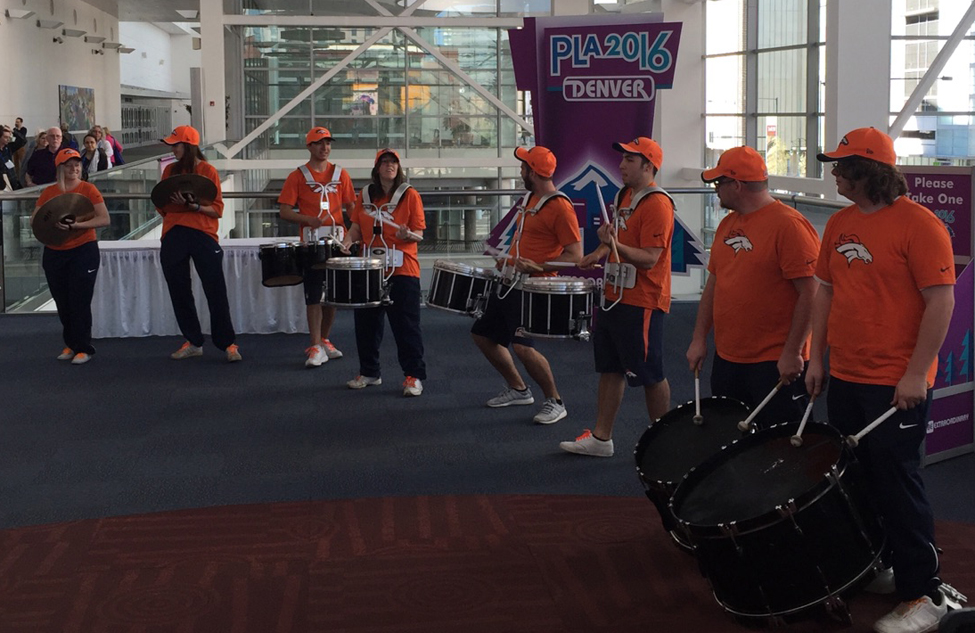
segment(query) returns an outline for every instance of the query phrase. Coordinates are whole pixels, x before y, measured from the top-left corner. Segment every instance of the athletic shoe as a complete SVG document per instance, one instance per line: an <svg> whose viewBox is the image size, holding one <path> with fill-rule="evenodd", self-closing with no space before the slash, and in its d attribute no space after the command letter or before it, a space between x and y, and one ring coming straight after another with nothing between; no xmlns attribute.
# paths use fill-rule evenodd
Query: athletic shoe
<svg viewBox="0 0 975 633"><path fill-rule="evenodd" d="M489 399L486 403L488 407L496 408L514 405L529 405L534 403L534 399L532 394L530 388L526 387L525 391L519 391L514 389L507 385L496 397Z"/></svg>
<svg viewBox="0 0 975 633"><path fill-rule="evenodd" d="M339 350L327 339L322 338L321 342L321 346L324 350L327 355L327 359L336 359L341 358L345 355Z"/></svg>
<svg viewBox="0 0 975 633"><path fill-rule="evenodd" d="M69 348L65 347L59 356L57 356L57 360L72 360L76 354Z"/></svg>
<svg viewBox="0 0 975 633"><path fill-rule="evenodd" d="M405 396L418 396L422 394L423 388L421 380L410 376L407 376L403 384L404 389L403 394Z"/></svg>
<svg viewBox="0 0 975 633"><path fill-rule="evenodd" d="M573 441L565 441L560 443L560 448L568 452L583 455L602 457L612 457L614 453L613 443L611 439L606 441L600 440L594 437L590 430L586 429L583 434L579 436Z"/></svg>
<svg viewBox="0 0 975 633"><path fill-rule="evenodd" d="M351 389L361 389L370 386L377 386L382 384L382 380L381 377L370 377L359 375L354 379L347 382L347 387Z"/></svg>
<svg viewBox="0 0 975 633"><path fill-rule="evenodd" d="M894 593L896 589L893 569L888 567L884 569L878 570L874 578L863 590L869 593L885 595Z"/></svg>
<svg viewBox="0 0 975 633"><path fill-rule="evenodd" d="M79 365L87 363L91 359L91 355L81 352L73 356L71 364L75 365Z"/></svg>
<svg viewBox="0 0 975 633"><path fill-rule="evenodd" d="M180 360L193 357L198 357L203 355L202 347L195 346L187 341L175 352L170 357L175 360Z"/></svg>
<svg viewBox="0 0 975 633"><path fill-rule="evenodd" d="M947 612L947 601L942 594L941 599L941 605L936 605L929 596L923 596L918 599L901 603L891 612L878 620L874 625L874 630L878 633L928 633L937 630L941 619Z"/></svg>
<svg viewBox="0 0 975 633"><path fill-rule="evenodd" d="M305 367L317 367L328 361L329 358L325 350L319 345L314 345L307 348L305 351L307 358L305 362Z"/></svg>
<svg viewBox="0 0 975 633"><path fill-rule="evenodd" d="M227 362L238 362L242 360L242 357L236 344L232 344L226 348L226 354Z"/></svg>
<svg viewBox="0 0 975 633"><path fill-rule="evenodd" d="M566 417L567 412L563 404L558 403L555 398L547 398L540 411L534 416L533 421L538 424L552 424Z"/></svg>

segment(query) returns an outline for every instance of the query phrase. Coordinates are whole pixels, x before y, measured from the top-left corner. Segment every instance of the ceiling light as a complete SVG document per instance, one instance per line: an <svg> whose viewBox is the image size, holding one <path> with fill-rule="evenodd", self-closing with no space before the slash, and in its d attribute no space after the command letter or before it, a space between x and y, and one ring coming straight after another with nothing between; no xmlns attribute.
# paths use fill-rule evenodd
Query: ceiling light
<svg viewBox="0 0 975 633"><path fill-rule="evenodd" d="M18 9L8 9L4 11L6 18L17 19L24 19L29 18L35 15L35 12L33 11Z"/></svg>
<svg viewBox="0 0 975 633"><path fill-rule="evenodd" d="M119 47L118 52L124 54L128 54L134 52L135 49L131 47L124 47L124 46L120 48Z"/></svg>
<svg viewBox="0 0 975 633"><path fill-rule="evenodd" d="M106 49L118 49L122 47L122 44L117 42L104 42L103 44L102 42L102 47Z"/></svg>
<svg viewBox="0 0 975 633"><path fill-rule="evenodd" d="M62 35L69 37L79 37L85 35L87 31L76 29L62 29Z"/></svg>
<svg viewBox="0 0 975 633"><path fill-rule="evenodd" d="M194 10L176 10L176 12L182 17L187 20L195 20L198 18L199 12L198 10Z"/></svg>
<svg viewBox="0 0 975 633"><path fill-rule="evenodd" d="M84 41L87 43L100 43L105 41L106 37L96 36L85 36Z"/></svg>
<svg viewBox="0 0 975 633"><path fill-rule="evenodd" d="M54 20L37 20L36 24L39 28L50 29L54 29L59 28L63 26L63 22Z"/></svg>

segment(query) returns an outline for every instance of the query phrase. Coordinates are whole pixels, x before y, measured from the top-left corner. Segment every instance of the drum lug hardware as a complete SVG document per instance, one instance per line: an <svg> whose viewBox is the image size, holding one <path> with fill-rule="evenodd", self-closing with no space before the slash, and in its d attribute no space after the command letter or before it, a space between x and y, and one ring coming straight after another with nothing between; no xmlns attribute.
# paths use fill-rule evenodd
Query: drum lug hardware
<svg viewBox="0 0 975 633"><path fill-rule="evenodd" d="M824 607L827 613L830 617L847 625L852 625L853 619L848 606L842 598L838 596L830 596L824 603Z"/></svg>
<svg viewBox="0 0 975 633"><path fill-rule="evenodd" d="M840 476L834 463L830 468L830 471L826 475L827 480L833 485L837 485L840 480Z"/></svg>
<svg viewBox="0 0 975 633"><path fill-rule="evenodd" d="M791 518L799 511L795 503L794 499L789 499L786 504L776 506L776 509L779 515L784 518Z"/></svg>
<svg viewBox="0 0 975 633"><path fill-rule="evenodd" d="M967 597L952 586L946 583L942 583L940 589L948 601L949 608L958 609L962 608L962 605L968 601Z"/></svg>
<svg viewBox="0 0 975 633"><path fill-rule="evenodd" d="M588 342L592 336L589 328L591 316L584 314L580 314L578 318L573 320L570 324L570 328L575 332L573 338L584 342Z"/></svg>

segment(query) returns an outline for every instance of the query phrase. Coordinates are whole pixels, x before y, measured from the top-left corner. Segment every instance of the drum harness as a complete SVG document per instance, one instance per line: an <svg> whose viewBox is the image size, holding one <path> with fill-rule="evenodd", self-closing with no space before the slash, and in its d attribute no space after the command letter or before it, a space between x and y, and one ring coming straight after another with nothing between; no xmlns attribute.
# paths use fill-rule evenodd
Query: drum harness
<svg viewBox="0 0 975 633"><path fill-rule="evenodd" d="M340 242L344 236L344 226L337 225L330 211L330 203L328 194L337 193L343 169L335 163L332 180L326 184L316 181L306 165L302 165L298 168L305 179L307 184L312 191L320 195L319 213L318 218L322 220L324 212L332 226L331 235ZM308 230L308 242L315 242L318 238L318 229L311 229L303 226L302 232Z"/></svg>
<svg viewBox="0 0 975 633"><path fill-rule="evenodd" d="M406 191L413 186L404 181L394 192L389 202L378 207L372 203L369 191L370 185L366 185L361 191L363 208L366 214L374 220L372 237L369 243L365 248L365 256L370 258L372 249L377 237L383 248L383 261L384 265L382 305L391 305L392 301L389 297L389 287L388 282L396 268L395 259L398 251L403 258L402 251L397 250L394 244L391 248L383 236L383 226L384 214L391 219L394 212Z"/></svg>
<svg viewBox="0 0 975 633"><path fill-rule="evenodd" d="M607 262L602 281L603 291L600 295L600 309L608 311L615 307L622 299L625 289L634 288L636 281L636 267L632 264L619 261L615 263ZM676 203L670 194L659 186L651 185L634 194L628 207L619 207L627 187L622 188L617 192L612 206L613 214L613 226L618 235L621 229L626 230L626 222L644 198L652 194L662 194L670 200L675 212L676 210ZM611 284L618 295L616 300L607 307L605 303L606 299L605 288Z"/></svg>
<svg viewBox="0 0 975 633"><path fill-rule="evenodd" d="M535 206L529 209L527 205L532 195L530 190L522 198L516 207L518 211L515 219L516 227L515 235L511 243L499 256L504 258L502 267L499 273L502 283L498 285L497 295L500 300L507 297L511 291L520 285L524 273L519 273L514 270L514 263L510 264L511 269L509 273L509 254L513 249L515 258L520 258L520 245L526 214L534 215L541 211L545 204L552 199L561 197L572 202L567 195L560 191L550 192L540 197ZM502 286L507 286L506 290Z"/></svg>

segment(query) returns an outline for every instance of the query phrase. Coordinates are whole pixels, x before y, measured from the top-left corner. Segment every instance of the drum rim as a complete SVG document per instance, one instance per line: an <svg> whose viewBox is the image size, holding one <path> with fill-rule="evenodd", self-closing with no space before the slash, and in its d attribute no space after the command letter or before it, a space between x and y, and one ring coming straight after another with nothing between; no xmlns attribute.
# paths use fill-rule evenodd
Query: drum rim
<svg viewBox="0 0 975 633"><path fill-rule="evenodd" d="M643 468L642 463L642 458L652 439L661 434L662 430L657 431L653 429L662 427L656 426L658 422L671 414L686 408L693 411L696 407L695 400L690 400L669 411L649 425L642 434L635 447L633 453L638 476L645 485L649 482L660 484L670 484L670 491L674 491L681 480L672 480L650 479ZM750 412L750 408L738 399L724 396L710 396L700 400L703 412L705 403L716 402L727 402L740 406L746 415ZM755 431L750 431L742 434L735 441ZM729 442L729 444L722 447L719 451L734 442Z"/></svg>
<svg viewBox="0 0 975 633"><path fill-rule="evenodd" d="M697 537L708 538L725 535L720 526L731 524L705 525L692 523L683 519L676 514L675 507L679 497L686 497L688 481L704 477L733 450L742 442L756 442L758 437L764 438L774 432L777 437L787 437L792 435L791 429L798 429L799 422L778 423L761 431L749 434L723 448L717 453L689 471L680 482L668 502L668 508L680 527L693 538ZM769 527L787 519L773 507L755 516L737 519L733 522L739 534L746 534ZM841 479L851 463L851 456L840 432L826 422L807 422L805 433L809 435L818 430L825 430L839 441L840 456L832 468ZM809 507L830 490L835 485L824 476L808 489L793 499L781 501L780 506L791 501L799 512Z"/></svg>
<svg viewBox="0 0 975 633"><path fill-rule="evenodd" d="M275 243L264 244L260 246L260 250L267 249L277 249L279 248L284 249L291 248L295 248L296 244L292 242L279 242Z"/></svg>
<svg viewBox="0 0 975 633"><path fill-rule="evenodd" d="M476 265L450 260L439 259L434 261L433 271L435 275L438 272L445 272L462 274L467 273L465 276L489 280L493 280L495 276L494 269L475 266Z"/></svg>
<svg viewBox="0 0 975 633"><path fill-rule="evenodd" d="M530 277L523 280L521 289L526 292L542 294L589 294L595 289L595 283L592 279L581 277Z"/></svg>
<svg viewBox="0 0 975 633"><path fill-rule="evenodd" d="M339 258L330 258L326 263L326 269L331 270L343 269L348 270L383 270L383 260L376 258L354 257L341 257Z"/></svg>

